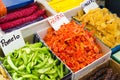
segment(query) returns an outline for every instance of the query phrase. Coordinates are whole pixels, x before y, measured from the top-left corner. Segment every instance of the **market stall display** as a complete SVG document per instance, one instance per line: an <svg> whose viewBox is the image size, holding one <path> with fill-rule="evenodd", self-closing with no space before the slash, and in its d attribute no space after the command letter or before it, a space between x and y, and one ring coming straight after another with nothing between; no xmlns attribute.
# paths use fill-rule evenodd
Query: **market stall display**
<svg viewBox="0 0 120 80"><path fill-rule="evenodd" d="M91 10L86 14L83 13L85 12L81 12L77 14L74 18L75 18L82 23L86 23L86 28L90 30L94 31L95 36L99 39L109 47L111 48L115 47L115 46L120 44L120 19L116 14L112 14L107 8L102 8L104 9L96 8L98 9Z"/></svg>
<svg viewBox="0 0 120 80"><path fill-rule="evenodd" d="M3 52L5 51L0 50L0 60L12 78L14 80L119 80L120 76L119 75L120 73L119 68L120 70L120 65L118 64L120 61L119 57L120 55L119 49L114 47L120 44L120 33L119 31L120 21L119 17L115 14L111 13L107 8L103 8L103 4L102 4L104 0L101 0L100 4L98 5L102 8L97 8L93 10L91 10L87 13L84 12L82 7L80 5L84 0L36 0L35 2L26 6L19 8L20 9L10 11L7 15L3 16L2 12L0 15L4 17L0 17L0 27L3 31L7 33L18 29L21 31L22 35L27 43L26 44L25 46L12 52L7 54L7 55ZM58 15L56 14L60 12L64 12L61 14L64 14L69 21L68 22L70 23L63 24L58 30L54 30L51 26L49 20L51 15ZM37 32L38 41L36 42L33 38L33 34L35 33ZM58 16L52 21L54 22L59 21L59 16ZM118 61L118 63L112 60L108 60L111 55L114 60ZM112 53L116 53L112 55L111 54L111 50L112 48ZM100 0L95 0L99 3ZM3 54L5 54L6 56L3 57ZM0 74L0 78L1 78L1 73ZM89 3L89 0L85 0L88 1ZM6 76L2 76L3 77L2 78ZM88 5L90 4L85 4ZM9 39L8 42L9 44Z"/></svg>

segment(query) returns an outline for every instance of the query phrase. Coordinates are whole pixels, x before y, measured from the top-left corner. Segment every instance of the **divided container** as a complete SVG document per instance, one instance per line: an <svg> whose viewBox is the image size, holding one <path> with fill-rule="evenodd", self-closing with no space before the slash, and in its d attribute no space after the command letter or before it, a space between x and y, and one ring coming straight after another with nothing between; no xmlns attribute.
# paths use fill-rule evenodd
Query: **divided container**
<svg viewBox="0 0 120 80"><path fill-rule="evenodd" d="M19 30L23 31L22 32L23 36L26 42L27 41L32 42L32 38L34 33L35 33L37 30L39 34L41 39L43 39L43 38L45 35L47 30L50 26L48 22L47 23L47 19L40 21L33 24L27 26ZM107 60L107 58L108 60L111 54L111 50L98 40L97 39L97 43L101 46L102 50L105 55L100 58L87 66L80 70L74 73L72 73L72 80L77 80L83 76L89 72L87 71L92 69L99 64ZM70 20L71 20L71 17L76 15L77 13L81 8L82 7L77 7L64 13L66 17ZM48 15L50 13L51 16L51 13L53 14L57 14L53 12L51 12L53 10L51 10L47 7L43 6L44 8L48 10ZM39 0L36 2L40 4L41 4L39 1Z"/></svg>
<svg viewBox="0 0 120 80"><path fill-rule="evenodd" d="M101 63L102 63L110 58L111 52L111 50L101 42L97 39L95 40L97 40L97 44L99 44L101 48L104 55L90 64L83 68L74 73L73 72L71 69L73 75L72 76L72 80L77 80L86 74L87 74L88 71L92 69L96 66L100 64ZM47 30L50 26L47 20L45 20L45 21L35 25L38 26L39 24L39 27L42 26L40 27L44 26L45 28L40 30L37 32L39 36L43 41L45 43L43 39L45 36L47 32ZM69 19L71 19L70 15L68 14L64 14L68 16L66 17ZM74 15L74 10L73 13ZM72 14L71 12L70 14Z"/></svg>
<svg viewBox="0 0 120 80"><path fill-rule="evenodd" d="M38 33L41 39L41 41L44 37L47 31L47 30L50 26L47 20L48 19L44 19L44 20L37 22L33 24L27 26L21 29L20 29L23 35L23 36L25 39L26 40L30 42L33 41L31 39L31 35L33 35L36 31ZM110 58L111 52L111 50L107 47L100 41L97 39L97 43L101 46L102 50L102 51L105 55L100 58L87 66L80 70L74 73L72 73L72 80L77 80L89 72L87 71L90 70L94 68L94 67ZM73 9L64 13L66 17L70 20L73 18L71 17L77 15L77 13L81 8L82 7L77 7Z"/></svg>
<svg viewBox="0 0 120 80"><path fill-rule="evenodd" d="M107 68L112 68L113 72L113 76L115 73L118 73L118 77L117 80L119 80L120 78L120 64L119 64L111 58L110 59L98 65L89 71L86 75L79 79L80 80L87 80L91 78L89 77L95 75L95 73L101 74L97 72L99 71L99 70ZM111 73L110 72L110 74L111 74ZM116 80L116 79L115 78L115 80Z"/></svg>
<svg viewBox="0 0 120 80"><path fill-rule="evenodd" d="M25 37L23 37L25 42L28 42L29 44L33 44L37 42L42 42L43 46L45 46L45 44L40 40L41 39L37 37L36 34L36 33L29 35ZM71 76L72 74L69 68L65 65L64 64L63 62L63 72L65 68L66 69L68 70L68 74L64 75L64 77L60 79L63 80L71 80ZM50 49L49 51L51 55L54 60L57 59L58 60L58 64L62 63L61 62L52 52ZM3 53L2 50L1 53ZM0 55L1 56L4 54ZM22 35L23 35L23 34L22 33ZM46 45L46 47L47 47L47 46ZM3 55L3 57L4 57L4 56Z"/></svg>

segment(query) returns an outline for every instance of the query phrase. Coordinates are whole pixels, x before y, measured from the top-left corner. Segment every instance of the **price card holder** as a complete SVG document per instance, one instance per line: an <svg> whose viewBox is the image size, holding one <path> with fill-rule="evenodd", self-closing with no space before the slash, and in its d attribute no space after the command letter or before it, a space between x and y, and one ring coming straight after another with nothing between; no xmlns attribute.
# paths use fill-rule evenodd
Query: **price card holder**
<svg viewBox="0 0 120 80"><path fill-rule="evenodd" d="M53 16L48 18L48 21L52 27L56 30L58 30L62 24L63 26L64 22L65 24L69 23L69 21L65 16L63 13L59 13Z"/></svg>
<svg viewBox="0 0 120 80"><path fill-rule="evenodd" d="M25 43L21 33L19 30L15 30L17 31L14 31L10 33L8 33L0 37L0 45L5 55L8 53L12 52L16 49L18 49L26 45L25 44Z"/></svg>
<svg viewBox="0 0 120 80"><path fill-rule="evenodd" d="M85 12L86 13L87 13L91 10L99 7L95 0L86 0L82 3L81 4L81 5L83 9Z"/></svg>

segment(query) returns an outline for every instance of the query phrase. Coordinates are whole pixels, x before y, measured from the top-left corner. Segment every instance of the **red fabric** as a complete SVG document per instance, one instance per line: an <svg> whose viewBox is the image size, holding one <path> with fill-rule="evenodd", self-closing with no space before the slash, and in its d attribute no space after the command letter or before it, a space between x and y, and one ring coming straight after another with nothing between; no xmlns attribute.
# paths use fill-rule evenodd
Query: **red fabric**
<svg viewBox="0 0 120 80"><path fill-rule="evenodd" d="M0 23L3 23L13 20L20 18L25 17L30 15L38 9L38 6L35 4L33 4L28 7L20 9L10 13L5 16L1 18L0 19Z"/></svg>
<svg viewBox="0 0 120 80"><path fill-rule="evenodd" d="M46 18L49 17L45 14L44 13L43 18Z"/></svg>
<svg viewBox="0 0 120 80"><path fill-rule="evenodd" d="M1 24L0 25L0 26L3 31L7 29L15 27L25 23L36 19L41 16L45 14L45 10L38 10L31 15L27 17L22 18L12 21ZM27 10L25 14L24 12L24 15L27 14Z"/></svg>

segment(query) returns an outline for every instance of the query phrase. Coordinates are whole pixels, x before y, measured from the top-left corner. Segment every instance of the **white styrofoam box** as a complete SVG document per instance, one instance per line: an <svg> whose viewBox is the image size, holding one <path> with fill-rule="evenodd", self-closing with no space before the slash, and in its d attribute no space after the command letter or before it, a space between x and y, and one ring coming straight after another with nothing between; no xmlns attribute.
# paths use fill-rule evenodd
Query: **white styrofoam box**
<svg viewBox="0 0 120 80"><path fill-rule="evenodd" d="M97 39L97 42L100 46L102 50L102 51L104 54L102 57L96 60L90 64L85 67L74 73L73 74L72 78L73 76L73 80L77 80L86 74L87 74L88 70L92 69L96 66L109 59L111 54L111 50L100 41ZM50 26L48 22L46 21L48 20L44 21L43 23L39 23L39 26L42 26L40 27L44 26L44 29L42 29L37 32L41 39L43 39L45 36L47 32L47 30Z"/></svg>

